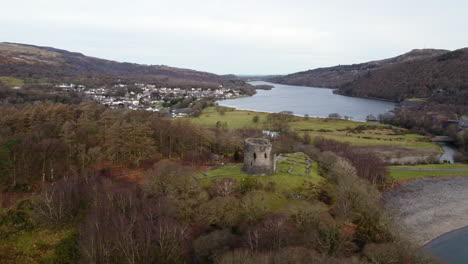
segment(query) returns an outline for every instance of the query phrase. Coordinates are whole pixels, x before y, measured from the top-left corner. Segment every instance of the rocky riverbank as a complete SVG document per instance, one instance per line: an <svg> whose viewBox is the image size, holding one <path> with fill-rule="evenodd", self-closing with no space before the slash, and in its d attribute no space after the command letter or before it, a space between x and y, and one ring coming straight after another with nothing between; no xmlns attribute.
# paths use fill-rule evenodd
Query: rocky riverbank
<svg viewBox="0 0 468 264"><path fill-rule="evenodd" d="M453 178L435 179L430 178L415 180L405 184L402 186L385 193L383 200L387 208L395 211L401 226L404 235L415 243L422 246L441 235L451 231L468 225L468 177Z"/></svg>

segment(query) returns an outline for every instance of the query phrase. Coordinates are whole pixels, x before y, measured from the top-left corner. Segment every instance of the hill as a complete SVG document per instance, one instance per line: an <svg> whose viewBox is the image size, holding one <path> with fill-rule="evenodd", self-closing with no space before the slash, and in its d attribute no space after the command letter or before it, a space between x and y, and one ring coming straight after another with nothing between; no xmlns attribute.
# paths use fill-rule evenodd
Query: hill
<svg viewBox="0 0 468 264"><path fill-rule="evenodd" d="M430 98L435 101L447 103L468 104L468 48L458 50L444 53L436 56L432 56L390 65L358 75L356 79L352 82L342 85L339 92L342 94L363 97L375 97L399 101L409 98Z"/></svg>
<svg viewBox="0 0 468 264"><path fill-rule="evenodd" d="M397 101L414 97L433 97L438 100L447 100L455 98L461 104L466 98L466 92L468 85L468 49L464 49L453 51L428 49L415 50L393 58L382 60L350 65L343 65L306 71L269 79L269 81L285 84L311 86L316 87L339 88L338 93L346 95L364 97L373 97Z"/></svg>
<svg viewBox="0 0 468 264"><path fill-rule="evenodd" d="M86 56L80 53L74 52L48 47L42 47L31 45L4 42L0 44L0 76L8 76L30 81L39 80L46 80L49 82L55 82L65 80L98 81L118 78L133 81L161 84L162 85L195 85L208 88L222 86L248 86L242 80L228 78L210 73L172 67L161 65L144 65L132 63L125 63L108 60Z"/></svg>

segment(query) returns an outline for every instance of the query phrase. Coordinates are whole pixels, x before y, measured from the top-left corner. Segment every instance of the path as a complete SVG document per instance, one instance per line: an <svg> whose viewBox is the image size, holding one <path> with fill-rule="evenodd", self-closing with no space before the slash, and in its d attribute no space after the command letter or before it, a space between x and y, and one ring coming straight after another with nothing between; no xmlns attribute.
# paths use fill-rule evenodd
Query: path
<svg viewBox="0 0 468 264"><path fill-rule="evenodd" d="M393 168L389 167L389 170L404 171L416 171L439 172L468 172L468 168L447 169L433 169L415 168L404 167L398 168Z"/></svg>

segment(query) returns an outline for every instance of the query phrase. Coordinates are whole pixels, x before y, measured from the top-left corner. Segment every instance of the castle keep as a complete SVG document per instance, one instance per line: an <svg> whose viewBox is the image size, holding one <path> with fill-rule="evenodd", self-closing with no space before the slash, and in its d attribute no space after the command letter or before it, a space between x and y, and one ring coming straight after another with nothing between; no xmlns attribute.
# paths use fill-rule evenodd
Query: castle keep
<svg viewBox="0 0 468 264"><path fill-rule="evenodd" d="M246 173L251 174L269 174L273 173L275 169L274 162L274 158L271 153L272 149L272 145L269 140L260 138L248 138L245 140L244 153L244 165L243 169Z"/></svg>

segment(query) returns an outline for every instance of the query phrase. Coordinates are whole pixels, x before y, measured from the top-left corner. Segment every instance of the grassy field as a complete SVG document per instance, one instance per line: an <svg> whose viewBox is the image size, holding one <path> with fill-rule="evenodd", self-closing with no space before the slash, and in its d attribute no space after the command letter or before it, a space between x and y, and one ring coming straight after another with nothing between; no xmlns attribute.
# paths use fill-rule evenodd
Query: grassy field
<svg viewBox="0 0 468 264"><path fill-rule="evenodd" d="M20 86L20 87L24 85L24 81L22 79L14 78L15 77L0 76L0 83L7 86Z"/></svg>
<svg viewBox="0 0 468 264"><path fill-rule="evenodd" d="M415 102L426 102L427 100L428 99L420 98L408 98L410 99L406 99L406 101Z"/></svg>
<svg viewBox="0 0 468 264"><path fill-rule="evenodd" d="M304 182L319 183L323 178L318 173L318 166L316 162L313 162L308 175L304 175L306 170L306 166L305 164L288 161L283 161L277 165L277 172L271 175L265 176L253 176L265 186L270 182L274 182L276 185L276 192L281 193L292 190L293 189L304 184ZM200 182L205 186L209 186L213 180L226 177L237 179L239 183L239 180L250 176L242 171L243 163L230 163L205 172L205 175L201 173L196 175ZM304 162L300 158L296 158L297 161ZM292 167L291 173L288 173L288 169ZM294 175L296 174L304 174L302 175ZM294 161L294 158L290 159Z"/></svg>
<svg viewBox="0 0 468 264"><path fill-rule="evenodd" d="M345 131L316 132L315 131L309 132L301 132L301 134L307 133L313 138L319 136L326 138L344 142L348 142L354 145L361 146L395 146L416 148L420 149L421 148L440 148L432 142L426 140L423 136L414 134L397 135L393 135L385 130L387 129L375 129L373 130L367 130L360 133L349 133Z"/></svg>
<svg viewBox="0 0 468 264"><path fill-rule="evenodd" d="M217 107L207 107L200 116L192 119L193 122L199 124L214 127L218 121L225 122L227 123L229 129L242 129L246 128L251 129L262 129L269 113L263 112L257 112L242 110L236 110L232 108L220 107L226 110L223 115L220 111L217 111ZM331 130L344 129L348 127L354 128L359 125L366 124L361 122L342 120L333 120L318 118L309 118L297 117L295 116L290 124L291 128L298 131L303 130L322 129ZM253 117L258 115L259 119L258 123L253 122Z"/></svg>
<svg viewBox="0 0 468 264"><path fill-rule="evenodd" d="M291 129L301 134L308 133L313 138L319 136L349 143L360 146L396 146L423 149L439 149L438 145L429 141L423 136L415 134L399 133L395 133L396 129L390 129L386 126L380 124L343 120L320 118L293 117L289 124ZM212 127L215 127L217 122L227 122L227 129L265 129L265 122L269 113L261 112L255 112L223 107L209 107L198 117L190 119L195 123ZM376 126L372 129L359 130L355 128L362 126ZM253 122L253 116L258 116L259 122ZM226 111L217 111L222 108ZM405 130L397 129L401 132Z"/></svg>
<svg viewBox="0 0 468 264"><path fill-rule="evenodd" d="M0 240L0 263L30 264L31 263L53 263L52 259L54 255L54 248L57 243L74 231L68 229L56 230L37 228L32 231L19 234L5 240Z"/></svg>
<svg viewBox="0 0 468 264"><path fill-rule="evenodd" d="M215 127L218 121L227 122L229 129L242 129L247 128L260 129L264 128L262 123L266 120L268 113L258 112L245 111L241 110L235 110L231 108L222 114L221 112L216 111L216 107L207 107L200 116L195 118L190 119L195 123L212 127ZM252 120L254 116L259 116L259 122L255 123Z"/></svg>

